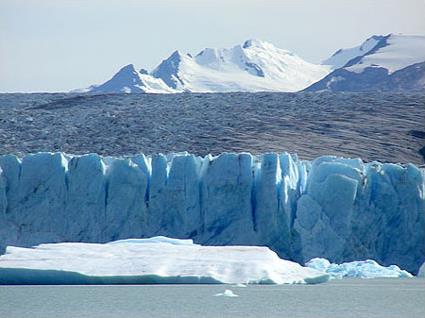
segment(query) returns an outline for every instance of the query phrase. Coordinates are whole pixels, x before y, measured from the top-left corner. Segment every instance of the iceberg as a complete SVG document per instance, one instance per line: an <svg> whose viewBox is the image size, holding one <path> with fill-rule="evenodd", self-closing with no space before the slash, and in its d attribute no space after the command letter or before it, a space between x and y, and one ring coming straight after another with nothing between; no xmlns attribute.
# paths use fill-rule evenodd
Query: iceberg
<svg viewBox="0 0 425 318"><path fill-rule="evenodd" d="M387 267L381 266L375 260L356 261L339 264L330 263L327 259L319 258L315 258L306 263L307 267L329 274L331 278L335 278L339 279L344 278L411 278L413 275L395 265L391 265Z"/></svg>
<svg viewBox="0 0 425 318"><path fill-rule="evenodd" d="M215 296L219 296L232 297L239 297L239 295L235 294L232 290L226 289L223 293L219 293L215 294Z"/></svg>
<svg viewBox="0 0 425 318"><path fill-rule="evenodd" d="M366 163L361 160L326 156L310 161L300 160L298 156L286 153L268 153L255 156L248 153L226 153L202 157L187 153L159 154L148 156L142 154L123 157L102 157L96 154L76 156L62 153L35 153L19 158L13 155L0 155L0 254L8 246L28 247L44 243L72 242L103 243L133 238L137 239L161 236L188 239L203 245L240 245L267 246L282 258L303 264L313 258L320 257L339 264L347 261L372 259L385 266L394 264L416 275L425 259L425 172L412 164L399 164L372 162Z"/></svg>
<svg viewBox="0 0 425 318"><path fill-rule="evenodd" d="M148 239L136 239L117 241L105 244L87 243L68 243L42 244L33 248L7 247L6 254L0 257L0 284L152 284L156 283L171 284L175 283L186 284L200 283L247 284L268 284L319 283L328 281L329 275L280 258L267 247L245 246L201 246L189 240L168 239L161 236ZM224 296L235 296L232 292L225 290Z"/></svg>

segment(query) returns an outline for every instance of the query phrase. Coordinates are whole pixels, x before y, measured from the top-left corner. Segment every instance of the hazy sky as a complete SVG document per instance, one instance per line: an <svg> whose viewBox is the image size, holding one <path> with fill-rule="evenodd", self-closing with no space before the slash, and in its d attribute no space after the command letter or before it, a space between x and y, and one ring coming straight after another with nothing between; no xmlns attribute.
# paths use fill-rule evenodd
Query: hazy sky
<svg viewBox="0 0 425 318"><path fill-rule="evenodd" d="M256 0L164 0L147 1L138 0L0 0L0 92L28 91L64 91L84 87L107 80L122 66L129 63L150 70L176 49L186 52L195 53L206 47L229 47L251 38L267 40L279 47L292 51L308 61L319 62L341 47L356 46L373 34L401 33L408 34L425 34L425 0L282 0L278 1Z"/></svg>

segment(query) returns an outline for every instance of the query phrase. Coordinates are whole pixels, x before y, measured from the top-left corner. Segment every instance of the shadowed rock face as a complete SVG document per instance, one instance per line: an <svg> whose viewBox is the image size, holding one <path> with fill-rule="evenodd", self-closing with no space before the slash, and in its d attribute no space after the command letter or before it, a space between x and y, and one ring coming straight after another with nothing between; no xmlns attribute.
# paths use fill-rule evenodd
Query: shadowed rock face
<svg viewBox="0 0 425 318"><path fill-rule="evenodd" d="M149 157L141 155L124 158L102 157L97 155L71 156L59 153L38 153L19 159L13 155L0 156L0 244L2 248L8 245L29 246L46 242L78 241L85 242L105 242L118 239L148 237L159 235L193 239L199 243L209 245L265 245L276 251L280 256L303 262L315 257L323 257L335 262L365 259L374 259L384 265L396 264L409 271L416 272L425 259L425 223L424 172L413 165L402 166L394 164L364 163L359 159L347 159L332 157L320 157L311 162L299 160L297 156L272 153L259 156L230 153L214 157L200 157L188 154L156 155Z"/></svg>
<svg viewBox="0 0 425 318"><path fill-rule="evenodd" d="M135 93L140 92L138 93L143 93L143 89L144 84L139 77L135 69L133 64L129 64L120 69L111 79L99 86L94 89L94 92L99 93L105 93L117 91L125 87L128 89L128 93L132 92Z"/></svg>

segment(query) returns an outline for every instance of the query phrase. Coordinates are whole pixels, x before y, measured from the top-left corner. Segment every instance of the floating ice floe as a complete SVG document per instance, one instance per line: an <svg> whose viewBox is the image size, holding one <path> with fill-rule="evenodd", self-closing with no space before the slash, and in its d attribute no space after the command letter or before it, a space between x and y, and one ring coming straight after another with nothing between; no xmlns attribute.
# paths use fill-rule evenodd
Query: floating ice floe
<svg viewBox="0 0 425 318"><path fill-rule="evenodd" d="M238 296L240 295L234 294L232 290L226 289L223 293L219 293L215 294L215 296L219 296L232 297L240 297Z"/></svg>
<svg viewBox="0 0 425 318"><path fill-rule="evenodd" d="M306 263L306 266L317 270L329 274L331 278L335 278L339 279L344 278L382 278L386 277L388 278L392 277L397 278L408 278L413 277L413 275L395 265L391 265L387 267L381 266L375 260L356 261L339 264L330 263L327 259L319 258L315 258Z"/></svg>
<svg viewBox="0 0 425 318"><path fill-rule="evenodd" d="M41 244L33 248L7 247L6 254L0 257L0 284L163 284L187 284L210 283L239 284L282 284L303 283L314 284L328 281L329 276L314 269L304 267L294 262L283 260L267 247L243 246L204 246L195 244L190 240L181 240L157 237L149 239L135 239L118 241L104 244L78 243Z"/></svg>

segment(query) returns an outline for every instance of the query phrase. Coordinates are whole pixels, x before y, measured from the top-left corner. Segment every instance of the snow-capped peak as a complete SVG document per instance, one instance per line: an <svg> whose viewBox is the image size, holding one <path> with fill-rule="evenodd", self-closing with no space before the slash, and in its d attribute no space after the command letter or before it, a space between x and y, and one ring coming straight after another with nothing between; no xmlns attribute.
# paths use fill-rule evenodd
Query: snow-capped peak
<svg viewBox="0 0 425 318"><path fill-rule="evenodd" d="M379 35L375 35L369 38L359 46L347 49L341 49L334 53L329 59L325 60L322 64L329 65L334 69L338 69L343 67L350 71L358 73L363 71L366 67L379 67L387 69L391 73L411 65L425 61L425 36L411 36L403 35L389 34L385 36Z"/></svg>
<svg viewBox="0 0 425 318"><path fill-rule="evenodd" d="M189 54L183 55L180 51L176 50L166 59L162 61L158 67L153 70L151 74L156 78L162 79L170 88L179 90L183 90L184 83L179 76L179 67L182 61L186 60L190 60L193 58Z"/></svg>
<svg viewBox="0 0 425 318"><path fill-rule="evenodd" d="M135 68L133 64L128 64L120 69L113 77L114 81L118 81L127 84L132 83L137 84L140 80L138 71Z"/></svg>
<svg viewBox="0 0 425 318"><path fill-rule="evenodd" d="M366 40L359 46L354 47L346 49L340 49L334 53L331 57L323 61L322 64L326 65L330 65L333 69L337 69L345 66L349 62L354 59L362 56L366 54L372 50L381 40L385 38L385 36L378 35L374 35Z"/></svg>
<svg viewBox="0 0 425 318"><path fill-rule="evenodd" d="M368 39L360 46L344 50L340 50L327 60L324 63L332 66L334 70L328 75L321 80L306 89L308 91L318 91L322 90L341 91L423 91L425 87L425 36L413 36L394 34L390 34L385 36L374 36Z"/></svg>
<svg viewBox="0 0 425 318"><path fill-rule="evenodd" d="M171 93L174 91L166 85L161 79L155 78L148 74L139 72L136 70L133 64L128 64L120 69L112 78L103 84L90 87L88 91L92 93Z"/></svg>
<svg viewBox="0 0 425 318"><path fill-rule="evenodd" d="M249 39L245 41L242 46L245 49L250 47L267 48L265 49L272 47L274 48L274 45L268 42L256 39Z"/></svg>
<svg viewBox="0 0 425 318"><path fill-rule="evenodd" d="M346 69L352 72L360 73L370 67L387 69L389 74L390 74L414 64L425 62L425 36L411 36L391 34L384 37L375 45L373 49L368 52L360 59L349 65L346 65Z"/></svg>
<svg viewBox="0 0 425 318"><path fill-rule="evenodd" d="M198 92L264 91L277 91L292 92L300 90L308 86L327 75L331 69L327 66L310 64L291 52L276 47L268 42L254 39L250 39L230 48L206 48L194 56L175 51L167 58L162 61L150 74L143 70L139 72L131 64L124 67L110 80L102 85L89 89L95 92L113 91L118 92L181 92L185 91ZM155 90L150 89L155 84Z"/></svg>
<svg viewBox="0 0 425 318"><path fill-rule="evenodd" d="M176 51L169 58L165 60L152 72L153 76L160 78L168 85L174 89L196 92L259 91L297 91L325 76L329 71L329 67L311 64L288 51L277 48L269 42L251 39L230 48L206 48L193 57L189 55L184 55Z"/></svg>
<svg viewBox="0 0 425 318"><path fill-rule="evenodd" d="M133 74L137 73L137 72L133 64L129 64L123 67L118 71L117 75L119 74L123 75L121 74Z"/></svg>
<svg viewBox="0 0 425 318"><path fill-rule="evenodd" d="M167 60L174 60L172 61L180 60L184 54L182 54L179 50L175 50L170 56Z"/></svg>

